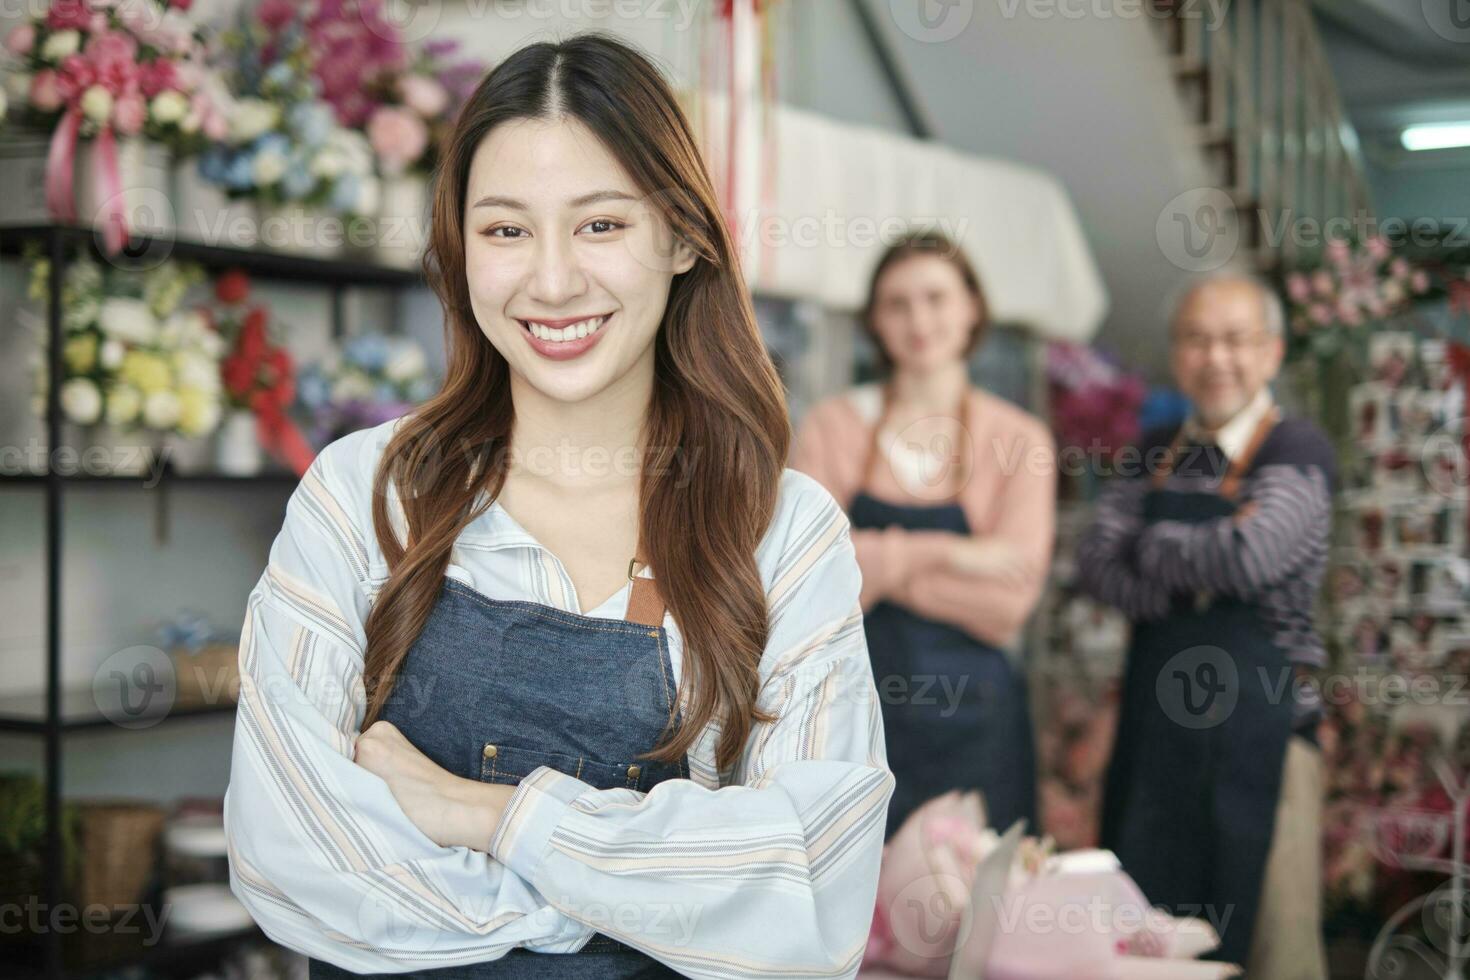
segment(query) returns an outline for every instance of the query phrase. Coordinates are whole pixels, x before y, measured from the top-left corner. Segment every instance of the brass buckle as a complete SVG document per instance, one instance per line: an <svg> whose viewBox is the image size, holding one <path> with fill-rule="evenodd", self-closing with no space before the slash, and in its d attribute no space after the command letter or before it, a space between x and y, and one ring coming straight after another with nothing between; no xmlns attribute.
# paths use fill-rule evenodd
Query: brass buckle
<svg viewBox="0 0 1470 980"><path fill-rule="evenodd" d="M634 578L634 567L638 561L635 557L630 559L628 570L628 578L631 582Z"/></svg>

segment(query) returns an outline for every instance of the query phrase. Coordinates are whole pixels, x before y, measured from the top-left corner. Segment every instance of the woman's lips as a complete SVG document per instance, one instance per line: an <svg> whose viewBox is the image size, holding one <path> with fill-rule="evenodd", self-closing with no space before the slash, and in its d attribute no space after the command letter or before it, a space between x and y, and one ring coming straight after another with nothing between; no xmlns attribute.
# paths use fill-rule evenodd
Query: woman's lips
<svg viewBox="0 0 1470 980"><path fill-rule="evenodd" d="M613 313L601 317L601 325L584 336L569 340L554 340L536 336L531 325L531 321L517 320L521 327L521 333L538 354L551 360L567 360L580 356L593 347L608 329ZM593 322L600 318L588 318L585 322Z"/></svg>

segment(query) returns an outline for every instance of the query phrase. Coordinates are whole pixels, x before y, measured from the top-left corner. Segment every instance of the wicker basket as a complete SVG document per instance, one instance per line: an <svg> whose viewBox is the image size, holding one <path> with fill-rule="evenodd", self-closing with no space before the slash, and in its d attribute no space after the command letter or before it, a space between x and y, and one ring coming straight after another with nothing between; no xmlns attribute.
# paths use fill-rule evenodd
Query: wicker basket
<svg viewBox="0 0 1470 980"><path fill-rule="evenodd" d="M238 659L239 651L237 643L207 645L196 652L183 648L175 648L170 653L176 676L176 688L175 707L192 708L237 702L239 687Z"/></svg>
<svg viewBox="0 0 1470 980"><path fill-rule="evenodd" d="M82 908L103 905L118 915L143 901L157 871L160 835L168 812L161 806L132 800L78 800L79 837L83 856L76 897Z"/></svg>

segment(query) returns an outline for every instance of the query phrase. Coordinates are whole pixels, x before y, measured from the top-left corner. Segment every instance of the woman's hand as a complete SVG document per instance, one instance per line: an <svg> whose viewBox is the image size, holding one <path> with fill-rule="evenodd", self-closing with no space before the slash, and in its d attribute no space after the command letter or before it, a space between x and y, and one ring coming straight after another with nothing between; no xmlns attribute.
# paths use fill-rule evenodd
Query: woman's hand
<svg viewBox="0 0 1470 980"><path fill-rule="evenodd" d="M979 538L965 537L955 541L950 557L951 566L957 571L974 576L998 579L1013 587L1019 587L1024 584L1030 573L1027 560L1016 548L1003 540L992 537Z"/></svg>
<svg viewBox="0 0 1470 980"><path fill-rule="evenodd" d="M383 779L407 816L426 836L443 847L463 846L487 852L505 806L514 791L514 786L486 783L459 777L440 767L415 747L393 723L379 719L357 737L353 761Z"/></svg>

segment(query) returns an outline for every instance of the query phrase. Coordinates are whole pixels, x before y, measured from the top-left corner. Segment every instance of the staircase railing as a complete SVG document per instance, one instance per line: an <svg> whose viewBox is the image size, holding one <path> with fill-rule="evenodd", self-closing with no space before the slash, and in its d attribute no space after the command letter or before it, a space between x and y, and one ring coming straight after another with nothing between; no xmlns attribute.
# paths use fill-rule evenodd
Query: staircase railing
<svg viewBox="0 0 1470 980"><path fill-rule="evenodd" d="M1218 169L1223 188L1235 202L1244 233L1262 269L1293 267L1318 247L1331 230L1360 230L1372 221L1372 204L1360 147L1353 127L1347 120L1308 0L1152 0L1163 24L1176 79L1199 124L1201 146Z"/></svg>

